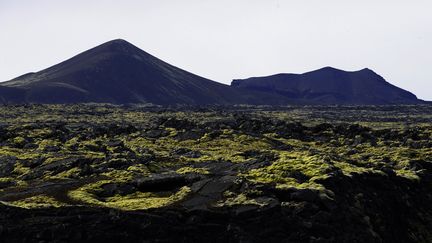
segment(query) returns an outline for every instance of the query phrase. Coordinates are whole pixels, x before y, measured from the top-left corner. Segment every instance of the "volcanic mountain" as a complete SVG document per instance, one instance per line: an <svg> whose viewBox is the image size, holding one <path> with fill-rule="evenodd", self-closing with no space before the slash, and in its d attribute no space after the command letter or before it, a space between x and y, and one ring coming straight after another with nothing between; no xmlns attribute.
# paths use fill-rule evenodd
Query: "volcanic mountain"
<svg viewBox="0 0 432 243"><path fill-rule="evenodd" d="M172 104L190 104L194 105L209 104L220 104L249 103L247 95L240 95L238 90L234 89L227 85L221 84L198 76L173 66L149 54L126 41L118 39L103 44L71 58L61 63L38 72L26 74L9 81L0 84L0 102L11 103L80 103L85 102L108 103L149 103L165 105Z"/></svg>
<svg viewBox="0 0 432 243"><path fill-rule="evenodd" d="M233 80L231 86L245 90L251 90L270 93L287 97L294 99L297 103L312 104L346 104L371 105L394 104L410 104L423 103L424 101L418 99L414 94L390 84L382 77L371 70L366 68L358 71L350 72L337 69L330 67L326 67L321 69L301 74L279 74L263 77L257 77L240 80Z"/></svg>
<svg viewBox="0 0 432 243"><path fill-rule="evenodd" d="M421 102L413 94L389 84L381 77L372 71L367 69L356 72L347 72L331 68L326 68L303 74L281 74L259 78L251 78L244 80L234 80L231 86L219 83L196 75L169 64L155 57L124 40L116 39L105 43L75 56L65 61L41 71L26 74L9 81L0 83L0 103L111 103L115 104L138 103L148 103L162 105L173 105L177 104L200 105L216 104L220 105L241 104L264 105L311 104L409 104Z"/></svg>

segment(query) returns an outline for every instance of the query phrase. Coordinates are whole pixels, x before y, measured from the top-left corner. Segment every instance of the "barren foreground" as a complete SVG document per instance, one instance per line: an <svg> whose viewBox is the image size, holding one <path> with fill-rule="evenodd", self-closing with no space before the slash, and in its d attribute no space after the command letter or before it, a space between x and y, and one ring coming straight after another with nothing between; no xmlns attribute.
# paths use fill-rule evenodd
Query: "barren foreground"
<svg viewBox="0 0 432 243"><path fill-rule="evenodd" d="M156 107L125 107L102 105L37 105L33 106L2 106L0 112L0 242L94 242L98 241L153 242L432 242L432 125L432 106L406 106L330 107L285 107L281 108L251 107L164 108Z"/></svg>

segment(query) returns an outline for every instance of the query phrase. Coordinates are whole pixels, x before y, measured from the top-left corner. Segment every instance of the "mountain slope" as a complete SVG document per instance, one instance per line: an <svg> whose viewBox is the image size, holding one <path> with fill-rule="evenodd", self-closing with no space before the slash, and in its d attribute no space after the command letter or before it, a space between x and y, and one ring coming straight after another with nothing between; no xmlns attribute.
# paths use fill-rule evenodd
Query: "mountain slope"
<svg viewBox="0 0 432 243"><path fill-rule="evenodd" d="M18 88L12 87L8 87L0 86L0 104L3 103L21 103L24 99L25 94L25 90Z"/></svg>
<svg viewBox="0 0 432 243"><path fill-rule="evenodd" d="M266 77L252 78L244 80L234 80L231 86L209 80L173 66L153 56L124 40L118 39L108 42L86 51L58 64L38 72L25 74L14 79L0 84L0 103L112 103L116 104L135 103L149 103L161 105L185 104L192 105L207 105L211 104L226 105L236 104L267 105L310 104L314 105L327 104L407 104L422 103L413 94L389 84L380 76L367 68L356 72L348 72L328 67L303 74L280 74Z"/></svg>
<svg viewBox="0 0 432 243"><path fill-rule="evenodd" d="M252 90L271 93L280 95L294 99L298 102L310 104L365 104L369 105L376 104L408 104L423 103L414 94L390 84L377 74L369 69L363 69L359 71L349 72L329 67L302 74L280 74L264 77L257 77L241 80L233 80L231 86L243 90Z"/></svg>
<svg viewBox="0 0 432 243"><path fill-rule="evenodd" d="M1 84L3 89L19 88L22 98L22 102L47 103L67 103L90 102L125 103L184 104L221 104L244 103L237 91L228 86L198 76L170 65L145 52L124 40L113 40L84 52L61 63L36 73L30 73Z"/></svg>

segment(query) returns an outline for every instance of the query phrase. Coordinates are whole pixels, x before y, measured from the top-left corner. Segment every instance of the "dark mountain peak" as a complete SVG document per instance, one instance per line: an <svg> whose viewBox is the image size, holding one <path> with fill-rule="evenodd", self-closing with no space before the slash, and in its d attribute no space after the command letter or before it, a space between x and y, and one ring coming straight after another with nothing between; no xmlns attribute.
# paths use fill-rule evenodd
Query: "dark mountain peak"
<svg viewBox="0 0 432 243"><path fill-rule="evenodd" d="M322 68L314 71L318 72L320 71L333 72L342 72L344 71L330 66L327 66ZM313 70L312 72L314 72Z"/></svg>
<svg viewBox="0 0 432 243"><path fill-rule="evenodd" d="M132 45L131 43L123 39L119 38L117 39L115 39L105 42L105 44L109 44L124 45Z"/></svg>
<svg viewBox="0 0 432 243"><path fill-rule="evenodd" d="M385 79L383 77L373 70L368 68L364 68L361 70L357 71L357 73L362 74L362 75L376 78L378 80L385 81Z"/></svg>
<svg viewBox="0 0 432 243"><path fill-rule="evenodd" d="M304 73L304 74L311 73L343 73L347 74L352 73L361 73L359 72L365 73L369 73L376 74L374 71L368 68L364 68L360 70L354 71L348 71L336 68L329 66L327 66L319 69Z"/></svg>
<svg viewBox="0 0 432 243"><path fill-rule="evenodd" d="M11 87L21 90L23 102L44 103L79 103L83 102L122 103L184 104L220 104L245 103L238 92L229 86L209 80L173 66L149 54L127 41L120 39L115 39L83 52L65 61L33 74L28 74L2 84L2 86ZM10 89L0 90L0 102L2 102L3 93L10 92Z"/></svg>
<svg viewBox="0 0 432 243"><path fill-rule="evenodd" d="M115 39L104 43L98 46L101 47L118 48L138 48L129 42L123 39Z"/></svg>
<svg viewBox="0 0 432 243"><path fill-rule="evenodd" d="M354 73L367 73L376 74L376 72L371 69L366 67L366 68L361 69L356 71L351 71Z"/></svg>
<svg viewBox="0 0 432 243"><path fill-rule="evenodd" d="M311 73L347 73L345 74L352 73L366 73L378 75L378 74L371 69L367 68L365 68L355 71L348 71L336 68L329 66L327 66L322 68L308 72L307 72L304 74Z"/></svg>
<svg viewBox="0 0 432 243"><path fill-rule="evenodd" d="M364 68L358 71L367 72L374 72L374 71L366 67L367 68Z"/></svg>
<svg viewBox="0 0 432 243"><path fill-rule="evenodd" d="M122 39L115 39L104 43L89 50L90 51L92 55L96 55L106 53L111 53L127 55L140 55L147 52L145 52L139 48L127 41Z"/></svg>

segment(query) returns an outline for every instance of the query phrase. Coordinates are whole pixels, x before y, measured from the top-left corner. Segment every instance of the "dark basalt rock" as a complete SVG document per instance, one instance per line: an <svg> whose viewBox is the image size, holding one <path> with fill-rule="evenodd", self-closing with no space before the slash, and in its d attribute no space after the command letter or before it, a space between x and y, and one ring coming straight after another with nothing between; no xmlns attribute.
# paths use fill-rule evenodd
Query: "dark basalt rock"
<svg viewBox="0 0 432 243"><path fill-rule="evenodd" d="M50 146L45 146L43 150L43 152L57 152L61 150L61 148L57 146L49 145ZM93 151L97 151L96 149Z"/></svg>
<svg viewBox="0 0 432 243"><path fill-rule="evenodd" d="M145 192L149 192L168 191L175 190L185 185L188 185L195 181L199 179L199 177L192 175L167 174L154 174L149 177L145 177L134 179L133 185L137 187L141 191Z"/></svg>
<svg viewBox="0 0 432 243"><path fill-rule="evenodd" d="M132 162L124 158L115 158L111 159L105 163L97 166L97 168L99 168L102 170L106 170L107 168L120 169L125 169L132 165Z"/></svg>
<svg viewBox="0 0 432 243"><path fill-rule="evenodd" d="M318 191L316 191L309 189L302 189L292 188L286 189L280 190L282 189L271 188L270 190L274 193L277 198L282 201L291 201L304 202L308 202L312 203L317 202L320 200L320 195Z"/></svg>
<svg viewBox="0 0 432 243"><path fill-rule="evenodd" d="M204 131L198 130L187 130L185 131L181 131L176 134L174 138L180 141L189 140L195 140L199 139L205 134Z"/></svg>
<svg viewBox="0 0 432 243"><path fill-rule="evenodd" d="M16 182L12 181L3 181L5 182L0 182L0 189L6 188L8 187L15 186L16 184Z"/></svg>
<svg viewBox="0 0 432 243"><path fill-rule="evenodd" d="M42 165L45 160L43 157L39 157L34 159L23 160L20 162L24 165L23 166L31 168L35 168L41 165Z"/></svg>
<svg viewBox="0 0 432 243"><path fill-rule="evenodd" d="M213 180L207 182L198 192L201 195L203 195L207 197L214 198L216 199L221 198L222 193L224 192L234 185L237 178L237 177L227 175L217 179L211 179Z"/></svg>
<svg viewBox="0 0 432 243"><path fill-rule="evenodd" d="M96 195L100 197L111 197L117 194L121 195L122 196L130 194L136 191L136 189L133 185L129 184L122 184L112 183L108 183L101 186L102 191L97 192Z"/></svg>
<svg viewBox="0 0 432 243"><path fill-rule="evenodd" d="M107 146L112 147L124 147L124 142L120 140L112 140L108 142L107 145Z"/></svg>
<svg viewBox="0 0 432 243"><path fill-rule="evenodd" d="M189 158L198 158L202 156L201 152L197 151L189 150L191 149L181 148L177 148L179 149L175 149L172 153L173 155L182 156Z"/></svg>
<svg viewBox="0 0 432 243"><path fill-rule="evenodd" d="M0 159L0 177L6 177L10 175L14 169L15 167L16 161L16 157L8 156L1 156Z"/></svg>
<svg viewBox="0 0 432 243"><path fill-rule="evenodd" d="M181 129L190 130L196 127L194 123L187 120L181 120L171 117L166 120L166 121L162 123L165 127L169 127L174 128L179 130Z"/></svg>
<svg viewBox="0 0 432 243"><path fill-rule="evenodd" d="M53 162L45 165L39 166L38 168L34 169L32 173L42 173L46 171L53 171L55 175L56 174L66 171L76 166L78 166L82 165L86 163L90 163L90 162L87 158L77 157L70 157L72 158L67 158L56 161Z"/></svg>
<svg viewBox="0 0 432 243"><path fill-rule="evenodd" d="M122 121L123 125L111 125L111 114L118 114L119 109L91 108L79 106L66 113L95 114L94 124L83 122L64 125L48 122L21 126L13 121L7 128L9 138L1 150L17 156L0 156L0 192L0 242L405 242L430 242L432 225L432 164L428 156L429 137L432 131L429 125L394 130L381 128L371 129L365 125L351 125L358 117L358 107L307 108L306 120L320 112L340 118L344 122L324 123L299 123L283 118L277 119L260 106L256 113L210 107L203 109L211 114L199 114L197 118L176 116L166 110L179 111L173 108L151 108L158 115L147 113L151 118L134 121ZM82 200L68 196L70 192L81 188L102 205L114 196L116 200L129 200L138 191L154 197L170 197L186 186L191 190L183 197L162 208L131 211L102 208ZM76 139L78 146L76 150L64 146L61 151L42 154L39 149L9 147L10 141L29 133L29 138L25 141L37 144L46 137L58 141ZM70 206L27 209L12 207L8 203L36 200L34 196L48 197ZM230 138L240 139L239 148L224 146L224 150L218 150L217 142L228 143ZM191 131L193 141L176 140L171 132L165 135L167 130L176 132L179 137ZM304 164L312 163L310 167L302 168L302 161L294 158L304 156ZM148 111L144 108L130 106L128 111ZM383 150L375 151L372 144L375 139ZM201 108L181 108L187 115L190 110L197 111ZM216 145L210 150L202 146L206 143ZM94 147L83 147L87 139ZM224 117L215 123L214 114ZM349 110L346 116L334 113ZM154 132L155 137L148 137L146 131ZM373 122L379 119L371 116L366 120ZM41 135L32 129L45 129ZM428 114L422 121L432 122ZM250 146L249 139L260 144ZM315 173L325 175L316 180ZM62 132L49 132L57 127ZM401 106L397 110L414 109ZM139 144L142 137L146 137L146 142ZM404 121L407 116L399 116L400 120ZM104 122L103 117L108 117L109 122ZM413 116L415 123L420 118ZM175 131L165 127L176 127ZM3 120L11 119L4 115Z"/></svg>
<svg viewBox="0 0 432 243"><path fill-rule="evenodd" d="M38 145L33 143L28 143L24 145L23 148L26 149L34 149L38 148Z"/></svg>
<svg viewBox="0 0 432 243"><path fill-rule="evenodd" d="M390 178L380 175L359 175L351 178L342 176L329 178L322 182L335 193L332 207L326 206L320 195L308 190L302 190L287 192L295 201L285 199L281 201L267 197L257 197L255 201L269 205L262 208L255 205L245 205L227 209L221 208L217 210L195 207L209 202L207 196L197 196L182 203L188 210L169 208L157 209L138 212L125 212L108 209L76 207L53 209L37 209L27 210L0 205L0 224L2 228L0 235L3 242L13 242L46 241L54 242L76 240L81 242L100 241L110 242L123 241L133 242L146 241L150 242L173 241L239 242L246 240L252 242L428 242L423 236L408 234L412 230L421 230L407 227L407 218L427 228L432 225L428 209L431 201L421 196L430 189L430 184L418 184L409 191L404 188L412 183L396 177ZM199 191L216 192L222 191L221 186L208 184L207 188ZM105 186L108 191L118 193L118 185L109 184ZM424 215L412 214L412 211L421 209ZM408 201L418 206L414 210ZM375 194L381 194L380 199L376 198ZM65 224L69 227L58 227ZM401 189L406 193L401 195ZM404 194L408 197L399 197Z"/></svg>
<svg viewBox="0 0 432 243"><path fill-rule="evenodd" d="M168 131L160 129L156 129L152 130L146 131L144 135L147 137L152 138L157 138L166 136L170 133Z"/></svg>

